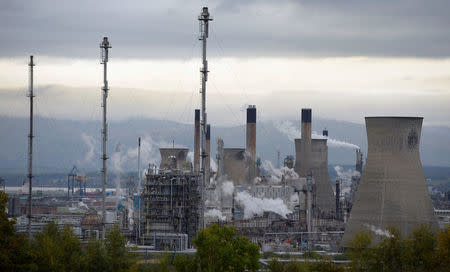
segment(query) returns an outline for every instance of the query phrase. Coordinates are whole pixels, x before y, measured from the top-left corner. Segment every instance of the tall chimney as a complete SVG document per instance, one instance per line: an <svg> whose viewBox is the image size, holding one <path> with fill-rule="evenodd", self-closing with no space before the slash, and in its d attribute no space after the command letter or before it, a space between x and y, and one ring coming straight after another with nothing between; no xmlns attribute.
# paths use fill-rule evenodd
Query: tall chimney
<svg viewBox="0 0 450 272"><path fill-rule="evenodd" d="M209 185L210 183L210 164L211 160L210 151L210 124L207 125L206 136L206 156L205 165L206 185Z"/></svg>
<svg viewBox="0 0 450 272"><path fill-rule="evenodd" d="M311 130L312 110L310 109L302 109L301 120L301 142L302 148L301 159L300 176L305 177L309 174L310 170L310 161L309 163L311 148Z"/></svg>
<svg viewBox="0 0 450 272"><path fill-rule="evenodd" d="M427 225L434 231L438 230L438 225L429 193L426 184L419 151L421 131L423 118L419 117L365 117L368 145L368 150L366 162L347 224L343 238L344 244L348 245L355 234L364 231L373 233L375 243L379 242L384 232L390 227L397 227L402 236L407 236L416 228L422 224Z"/></svg>
<svg viewBox="0 0 450 272"><path fill-rule="evenodd" d="M356 172L357 170L360 174L362 173L363 163L363 157L362 153L360 149L357 149L356 152Z"/></svg>
<svg viewBox="0 0 450 272"><path fill-rule="evenodd" d="M338 179L336 179L335 186L336 186L335 190L335 194L336 200L335 198L336 204L336 220L340 220L340 180Z"/></svg>
<svg viewBox="0 0 450 272"><path fill-rule="evenodd" d="M251 184L256 174L256 166L255 168L256 160L256 109L255 105L249 105L247 109L247 117L246 140L246 145L247 167L248 171L247 176L247 181Z"/></svg>
<svg viewBox="0 0 450 272"><path fill-rule="evenodd" d="M194 133L194 171L197 172L200 170L200 111L199 109L195 109L195 114Z"/></svg>

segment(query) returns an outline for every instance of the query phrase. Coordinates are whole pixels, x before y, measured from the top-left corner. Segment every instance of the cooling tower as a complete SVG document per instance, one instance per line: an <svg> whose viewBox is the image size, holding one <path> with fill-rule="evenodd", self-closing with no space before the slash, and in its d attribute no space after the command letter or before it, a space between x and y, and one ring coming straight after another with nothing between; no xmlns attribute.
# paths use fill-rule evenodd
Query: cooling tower
<svg viewBox="0 0 450 272"><path fill-rule="evenodd" d="M375 244L380 239L378 235L391 226L398 228L403 235L408 235L417 226L423 224L429 225L434 229L438 228L432 204L425 181L419 152L421 129L423 118L415 117L365 117L368 142L368 152L366 162L350 216L343 239L344 245L348 244L355 234L361 231L372 232Z"/></svg>
<svg viewBox="0 0 450 272"><path fill-rule="evenodd" d="M189 149L185 148L160 148L161 159L160 168L163 169L167 169L169 164L170 164L169 159L170 155L176 157L177 161L177 169L181 169L185 168L188 162L187 161L187 156Z"/></svg>
<svg viewBox="0 0 450 272"><path fill-rule="evenodd" d="M196 171L196 172L200 170L200 111L199 109L195 109L195 114L194 133L194 171Z"/></svg>
<svg viewBox="0 0 450 272"><path fill-rule="evenodd" d="M224 155L223 164L224 175L225 174L229 180L232 180L235 186L242 185L240 186L246 185L245 170L245 149L241 148L223 148Z"/></svg>
<svg viewBox="0 0 450 272"><path fill-rule="evenodd" d="M296 158L301 158L296 160L295 166L294 170L302 177L301 172L304 160L306 158L308 167L305 171L311 173L316 183L316 202L321 211L327 213L335 212L335 205L334 201L335 199L328 171L328 154L327 139L309 139L310 144L309 152L303 152L305 145L302 143L303 139L295 139ZM301 154L307 153L310 155L305 158Z"/></svg>
<svg viewBox="0 0 450 272"><path fill-rule="evenodd" d="M246 139L246 147L247 165L246 170L247 168L247 179L251 184L256 174L256 167L255 169L256 159L256 108L254 105L250 105L247 109L247 116Z"/></svg>

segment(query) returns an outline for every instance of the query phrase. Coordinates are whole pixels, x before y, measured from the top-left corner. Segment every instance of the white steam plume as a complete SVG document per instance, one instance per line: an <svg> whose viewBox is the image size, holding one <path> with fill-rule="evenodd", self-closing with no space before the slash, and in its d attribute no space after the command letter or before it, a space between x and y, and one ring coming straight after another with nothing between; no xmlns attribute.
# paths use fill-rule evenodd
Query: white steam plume
<svg viewBox="0 0 450 272"><path fill-rule="evenodd" d="M284 218L286 218L287 214L293 213L291 212L281 198L274 199L262 198L258 198L251 196L248 192L244 191L237 193L235 199L244 209L244 219L249 219L256 215L262 215L265 211L269 211L278 214Z"/></svg>
<svg viewBox="0 0 450 272"><path fill-rule="evenodd" d="M224 181L222 184L222 188L221 188L223 193L225 196L229 196L233 194L234 189L234 185L232 181Z"/></svg>
<svg viewBox="0 0 450 272"><path fill-rule="evenodd" d="M291 121L284 121L280 122L274 122L274 125L276 129L277 129L288 137L290 141L301 138L301 130L297 129L293 124ZM327 145L331 147L340 147L356 149L360 149L360 147L354 144L349 143L344 141L338 140L321 135L315 132L312 132L312 138L315 139L327 139Z"/></svg>
<svg viewBox="0 0 450 272"><path fill-rule="evenodd" d="M378 228L375 226L368 224L364 224L364 225L377 235L387 237L390 238L394 236L387 230L385 230Z"/></svg>
<svg viewBox="0 0 450 272"><path fill-rule="evenodd" d="M211 209L207 211L204 215L206 217L216 218L220 220L221 221L225 221L226 219L226 217L221 214L223 213L219 210L215 209Z"/></svg>
<svg viewBox="0 0 450 272"><path fill-rule="evenodd" d="M88 150L84 157L82 161L78 160L77 163L78 164L85 165L89 165L93 163L93 159L95 154L95 148L97 145L95 141L94 137L90 136L83 132L82 134L81 132L81 138L88 148Z"/></svg>
<svg viewBox="0 0 450 272"><path fill-rule="evenodd" d="M296 179L300 177L298 175L294 170L287 167L275 168L271 162L267 160L265 160L262 164L262 168L266 171L270 173L270 175L269 182L273 183L277 183L281 182L282 178L283 177L287 179Z"/></svg>

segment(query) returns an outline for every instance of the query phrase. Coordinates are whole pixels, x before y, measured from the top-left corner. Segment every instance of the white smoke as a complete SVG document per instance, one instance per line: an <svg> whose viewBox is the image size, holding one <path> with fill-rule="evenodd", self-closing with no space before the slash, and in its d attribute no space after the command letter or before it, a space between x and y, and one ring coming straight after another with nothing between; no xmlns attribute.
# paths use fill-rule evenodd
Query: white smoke
<svg viewBox="0 0 450 272"><path fill-rule="evenodd" d="M93 163L93 159L95 154L95 148L97 145L95 140L94 137L90 136L83 132L82 134L81 132L81 138L88 148L88 150L83 159L82 161L78 160L77 163L79 165L89 165Z"/></svg>
<svg viewBox="0 0 450 272"><path fill-rule="evenodd" d="M274 125L276 129L277 129L288 137L290 141L301 138L301 130L297 129L291 121L283 121L281 122L274 122ZM327 139L327 145L331 147L341 147L355 149L360 149L360 147L354 144L349 143L344 141L338 140L324 136L313 131L312 134L312 138L315 139Z"/></svg>
<svg viewBox="0 0 450 272"><path fill-rule="evenodd" d="M233 194L234 190L234 185L232 181L224 181L222 184L222 188L221 188L224 195L225 196L229 196Z"/></svg>
<svg viewBox="0 0 450 272"><path fill-rule="evenodd" d="M112 171L115 176L114 178L114 182L116 187L116 200L117 204L118 204L122 196L122 190L120 184L121 176L124 172L122 167L123 163L127 160L127 156L126 155L122 155L120 151L114 152L111 158L111 165Z"/></svg>
<svg viewBox="0 0 450 272"><path fill-rule="evenodd" d="M275 168L271 162L267 160L262 163L262 168L270 174L270 176L267 180L271 183L280 183L283 177L286 179L296 179L300 177L298 175L294 170L287 167Z"/></svg>
<svg viewBox="0 0 450 272"><path fill-rule="evenodd" d="M382 236L390 238L394 236L387 230L383 230L372 225L368 224L364 224L364 226L365 226L371 230L374 233L379 236Z"/></svg>
<svg viewBox="0 0 450 272"><path fill-rule="evenodd" d="M217 165L215 160L211 158L210 161L210 167L212 171L217 172Z"/></svg>
<svg viewBox="0 0 450 272"><path fill-rule="evenodd" d="M206 217L216 218L220 220L221 221L225 221L226 219L226 217L221 214L223 213L219 210L215 209L211 209L207 211L204 215Z"/></svg>
<svg viewBox="0 0 450 272"><path fill-rule="evenodd" d="M334 167L334 171L335 170L337 175L341 181L343 185L348 186L350 186L352 177L356 176L359 177L360 175L361 174L357 171L353 169L344 170L341 166L338 165Z"/></svg>
<svg viewBox="0 0 450 272"><path fill-rule="evenodd" d="M351 191L352 181L352 177L357 176L358 178L361 174L357 171L353 169L344 170L343 167L337 165L337 166L334 167L334 171L335 170L337 175L341 181L341 191L345 196L345 194L349 194Z"/></svg>
<svg viewBox="0 0 450 272"><path fill-rule="evenodd" d="M301 131L294 126L291 121L282 121L280 122L274 122L274 124L275 128L279 130L280 132L284 134L288 137L290 141L294 141L296 139L301 138Z"/></svg>
<svg viewBox="0 0 450 272"><path fill-rule="evenodd" d="M327 139L327 145L331 147L339 147L355 149L360 149L360 147L354 144L343 141L330 138L326 136L321 135L314 132L312 134L312 138L317 139Z"/></svg>
<svg viewBox="0 0 450 272"><path fill-rule="evenodd" d="M273 212L279 215L286 219L287 214L293 213L291 212L281 198L276 199L262 198L258 198L251 196L248 192L244 191L237 193L235 199L244 209L244 219L249 219L256 215L262 215L266 211Z"/></svg>

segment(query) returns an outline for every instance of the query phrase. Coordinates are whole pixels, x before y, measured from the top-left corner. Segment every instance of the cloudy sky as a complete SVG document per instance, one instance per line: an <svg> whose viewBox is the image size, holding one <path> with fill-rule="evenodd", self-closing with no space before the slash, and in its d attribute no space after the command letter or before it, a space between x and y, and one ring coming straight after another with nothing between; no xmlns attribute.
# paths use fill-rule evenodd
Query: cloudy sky
<svg viewBox="0 0 450 272"><path fill-rule="evenodd" d="M37 114L58 119L99 119L101 115L100 102L100 87L102 83L102 67L99 63L99 44L103 36L108 36L112 46L109 65L110 103L110 118L116 120L137 117L147 117L187 122L192 120L194 109L200 106L199 86L200 48L197 17L203 5L208 5L213 18L208 46L210 75L208 83L208 119L213 124L235 125L244 122L244 110L247 104L257 104L259 118L264 120L298 118L301 107L312 107L314 116L363 123L363 116L380 115L412 115L425 117L424 125L450 125L450 1L326 0L285 1L263 0L184 1L180 0L152 1L52 1L0 0L0 115L26 116L28 104L25 96L28 82L28 56L33 53L36 62L35 73Z"/></svg>

